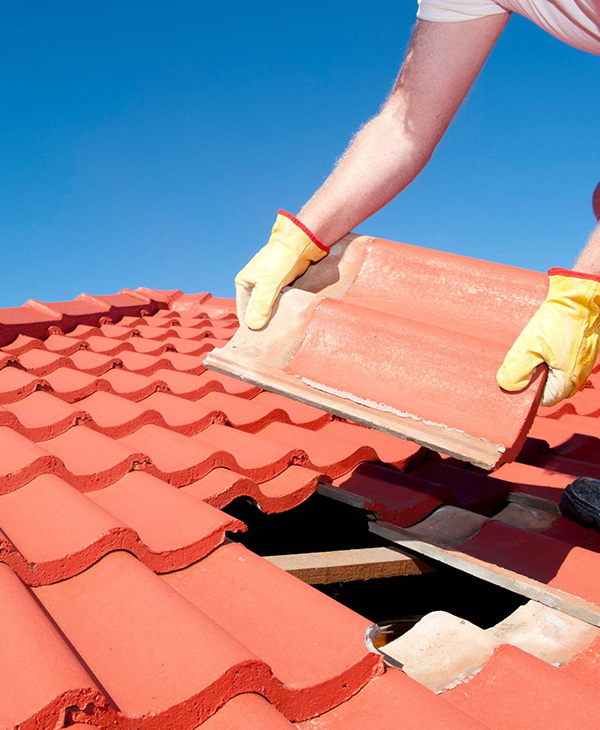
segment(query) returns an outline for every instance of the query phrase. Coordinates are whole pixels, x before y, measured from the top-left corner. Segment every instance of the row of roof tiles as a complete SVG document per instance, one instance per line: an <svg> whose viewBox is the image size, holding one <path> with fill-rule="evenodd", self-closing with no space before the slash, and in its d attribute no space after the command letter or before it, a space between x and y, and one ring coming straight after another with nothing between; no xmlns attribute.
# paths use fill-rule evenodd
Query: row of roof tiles
<svg viewBox="0 0 600 730"><path fill-rule="evenodd" d="M203 371L203 352L146 354L125 348L117 355L93 352L89 342L168 342L137 335L116 337L108 325L85 320L86 329L7 343L0 373L0 548L4 636L0 648L9 683L0 710L0 726L49 727L77 721L98 726L193 728L299 727L304 730L398 726L419 728L520 727L515 721L543 698L545 712L531 716L527 727L573 727L556 723L559 689L577 700L575 719L584 723L594 703L587 688L596 682L595 648L586 648L560 670L518 648L500 648L474 678L463 681L456 689L437 696L398 669L387 668L365 646L366 621L226 538L245 526L217 509L240 495L252 496L266 512L292 508L322 484L401 528L410 527L447 505L489 517L507 499L533 500L556 513L538 529L492 522L479 533L477 560L528 574L521 555L495 534L521 530L536 582L568 579L571 592L597 602L596 583L584 584L587 575L598 567L598 537L557 516L555 507L567 482L600 467L596 438L584 428L598 387L598 372L572 402L574 413L552 409L537 421L519 460L488 474L450 459L439 459L417 446L356 426L226 377ZM208 332L218 321L234 322L233 303L156 294L157 306L171 306L144 317L126 308L124 320L114 304L111 315L120 327L199 331L210 348L220 341ZM569 564L556 576L547 575L548 541L558 544ZM88 391L77 387L80 374L107 384ZM58 336L76 346L67 356L53 351ZM151 381L123 387L113 373ZM163 375L193 377L183 388ZM536 683L512 682L528 672L541 679ZM465 557L473 551L467 542L459 547ZM203 390L196 380L217 384Z"/></svg>
<svg viewBox="0 0 600 730"><path fill-rule="evenodd" d="M382 670L381 659L367 651L364 638L369 623L224 537L246 526L217 509L239 495L251 496L266 511L286 510L315 491L318 481L327 481L366 459L383 459L398 467L420 456L421 449L348 424L332 422L331 416L222 376L204 373L202 355L232 333L231 301L215 320L202 311L181 319L172 311L141 318L132 314L118 325L90 323L59 334L53 325L44 340L23 333L5 347L0 377L0 549L3 604L7 606L0 652L9 683L6 703L0 704L0 723L8 728L22 723L46 727L77 721L135 727L191 727L208 718L230 697L250 692L266 695L261 705L285 724L321 713L344 700ZM265 593L279 597L265 606ZM178 343L193 345L178 353Z"/></svg>

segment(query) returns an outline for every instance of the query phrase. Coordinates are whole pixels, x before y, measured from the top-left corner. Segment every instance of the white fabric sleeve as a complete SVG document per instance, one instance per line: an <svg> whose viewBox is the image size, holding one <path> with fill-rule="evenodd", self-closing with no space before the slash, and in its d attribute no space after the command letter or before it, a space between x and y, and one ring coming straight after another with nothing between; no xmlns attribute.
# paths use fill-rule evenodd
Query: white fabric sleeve
<svg viewBox="0 0 600 730"><path fill-rule="evenodd" d="M442 22L459 22L507 12L499 3L494 0L418 0L418 6L417 17L424 20Z"/></svg>

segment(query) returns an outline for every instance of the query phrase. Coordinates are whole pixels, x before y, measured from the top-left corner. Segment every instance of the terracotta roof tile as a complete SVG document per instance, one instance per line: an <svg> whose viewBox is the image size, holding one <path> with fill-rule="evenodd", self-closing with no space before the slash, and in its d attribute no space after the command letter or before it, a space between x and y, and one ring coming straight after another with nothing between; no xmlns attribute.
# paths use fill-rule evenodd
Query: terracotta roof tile
<svg viewBox="0 0 600 730"><path fill-rule="evenodd" d="M38 390L20 400L0 406L0 423L9 427L33 441L41 441L53 438L79 422L86 420L86 415L78 404L74 405L44 391Z"/></svg>
<svg viewBox="0 0 600 730"><path fill-rule="evenodd" d="M580 597L594 604L600 605L600 555L588 550L572 546L567 543L542 536L496 521L489 521L468 542L458 547L465 554L484 562L492 562L501 569L513 571L568 594Z"/></svg>
<svg viewBox="0 0 600 730"><path fill-rule="evenodd" d="M84 426L75 426L56 437L38 444L38 448L51 455L57 460L56 473L81 491L89 491L107 486L130 471L150 462L146 455L125 444L122 440L115 440Z"/></svg>
<svg viewBox="0 0 600 730"><path fill-rule="evenodd" d="M383 521L403 527L415 524L442 505L455 505L483 514L490 514L507 499L509 485L499 480L492 480L476 473L454 468L438 462L426 460L405 474L382 466L368 463L359 464L356 468L333 481L333 487L343 491L344 495L356 495L361 499L350 502L377 514ZM327 490L327 494L334 496L332 490Z"/></svg>
<svg viewBox="0 0 600 730"><path fill-rule="evenodd" d="M597 637L587 648L580 652L569 662L560 666L561 673L586 683L596 688L600 688L600 641Z"/></svg>
<svg viewBox="0 0 600 730"><path fill-rule="evenodd" d="M445 693L444 697L451 703L486 725L505 730L520 730L525 727L535 730L551 727L557 730L570 730L574 727L594 727L597 721L598 706L597 689L584 682L576 681L563 671L547 664L512 646L499 648L486 667L467 682Z"/></svg>
<svg viewBox="0 0 600 730"><path fill-rule="evenodd" d="M1 703L0 720L3 727L9 728L21 726L26 722L39 727L55 727L62 723L65 713L69 718L74 714L67 708L90 707L91 720L101 720L110 707L109 702L90 675L65 642L63 637L31 594L10 567L0 564L0 580L3 616L0 645L0 659L3 669L3 694L6 699Z"/></svg>
<svg viewBox="0 0 600 730"><path fill-rule="evenodd" d="M286 708L284 714L293 720L312 715L304 709L311 693L318 688L314 695L337 697L331 706L348 697L370 677L382 671L379 659L368 651L365 644L365 634L371 623L255 555L240 545L232 543L222 547L200 562L180 571L163 575L162 579L245 645L270 666L274 674L284 686L275 704ZM273 597L267 604L264 600L265 592ZM244 602L237 600L239 595L244 595ZM289 639L293 632L295 637L293 643Z"/></svg>
<svg viewBox="0 0 600 730"><path fill-rule="evenodd" d="M325 412L275 396L276 400L261 397L268 394L262 393L249 401L241 398L213 391L195 402L205 408L219 408L225 412L227 424L239 429L255 433L265 428L269 423L276 422L289 423L313 430L318 430L325 424L331 421L331 415Z"/></svg>
<svg viewBox="0 0 600 730"><path fill-rule="evenodd" d="M587 476L591 478L600 479L600 464L593 463L588 461L580 461L575 454L573 458L555 455L551 453L540 453L527 458L527 462L547 472L556 473L571 477L570 481L579 476Z"/></svg>
<svg viewBox="0 0 600 730"><path fill-rule="evenodd" d="M380 522L371 527L376 534L423 554L451 565L520 594L558 608L565 613L596 625L600 625L600 584L595 576L600 565L600 554L595 551L551 537L539 528L539 514L525 510L528 519L516 521L500 513L496 519L490 519L450 506L444 506L420 523L411 527L401 528ZM554 515L543 513L543 528L554 520Z"/></svg>
<svg viewBox="0 0 600 730"><path fill-rule="evenodd" d="M78 576L55 584L34 589L37 598L69 640L76 652L99 680L116 709L127 718L158 717L162 726L184 726L203 719L215 710L215 696L229 695L235 676L240 685L253 688L267 682L270 673L255 655L145 567L133 555L115 551Z"/></svg>
<svg viewBox="0 0 600 730"><path fill-rule="evenodd" d="M1 426L0 431L0 493L7 493L15 490L42 473L51 473L61 471L65 467L58 458L9 427Z"/></svg>
<svg viewBox="0 0 600 730"><path fill-rule="evenodd" d="M446 503L456 505L480 514L492 514L500 504L506 500L513 486L511 482L503 480L500 476L499 471L489 474L470 469L466 469L449 459L435 460L425 460L410 473L429 481L435 481L444 486L452 494L447 498ZM491 480L490 476L496 477Z"/></svg>
<svg viewBox="0 0 600 730"><path fill-rule="evenodd" d="M401 526L406 526L414 524L430 514L438 507L446 503L449 496L448 490L440 484L428 482L410 474L399 473L371 463L361 463L351 471L333 481L333 486L345 495L352 494L361 498L358 504L364 509L375 512L384 521Z"/></svg>
<svg viewBox="0 0 600 730"><path fill-rule="evenodd" d="M180 488L216 507L222 507L228 504L234 499L241 496L251 497L260 507L263 512L270 513L288 510L302 502L315 491L319 481L327 481L327 477L313 470L300 466L293 465L274 478L259 483L230 469L216 468L200 479Z"/></svg>
<svg viewBox="0 0 600 730"><path fill-rule="evenodd" d="M564 473L557 471L546 470L541 466L537 466L516 462L509 464L504 464L496 471L491 473L490 478L499 479L510 483L510 491L552 502L558 505L565 487L576 478L577 474Z"/></svg>
<svg viewBox="0 0 600 730"><path fill-rule="evenodd" d="M202 561L182 571L166 574L162 581L132 556L119 552L111 553L82 574L55 584L34 589L35 594L87 666L91 668L125 723L144 717L147 727L190 727L214 713L226 699L243 692L260 692L290 719L300 719L326 709L348 697L382 669L380 659L366 650L363 637L369 623L236 544L220 548ZM281 640L292 631L307 638L290 646ZM260 587L272 585L273 601L265 607ZM242 604L234 599L240 590L247 600ZM339 631L330 631L331 618L335 618ZM260 620L267 610L269 621Z"/></svg>
<svg viewBox="0 0 600 730"><path fill-rule="evenodd" d="M129 550L153 571L160 572L176 569L203 557L224 540L226 531L237 531L245 528L240 522L149 475L131 471L114 484L86 496L56 476L47 474L37 477L19 489L0 497L0 529L6 536L6 543L3 547L3 558L26 584L33 585L48 584L76 575L110 552L116 550Z"/></svg>
<svg viewBox="0 0 600 730"><path fill-rule="evenodd" d="M0 403L4 404L18 400L38 389L50 390L51 386L47 380L39 378L19 368L10 367L5 367L0 370Z"/></svg>
<svg viewBox="0 0 600 730"><path fill-rule="evenodd" d="M382 431L404 437L487 468L516 458L534 417L545 380L545 368L539 368L530 385L519 393L508 393L498 388L495 375L509 346L546 296L548 279L542 274L388 241L351 235L336 244L336 250L316 267L311 267L282 295L269 327L256 333L242 326L230 343L206 358L206 366L228 373Z"/></svg>
<svg viewBox="0 0 600 730"><path fill-rule="evenodd" d="M67 356L63 356L40 349L32 349L23 353L15 362L28 371L30 375L42 376L49 372L51 372L59 367L69 366L72 362ZM104 358L105 361L111 362L110 358Z"/></svg>
<svg viewBox="0 0 600 730"><path fill-rule="evenodd" d="M308 456L307 465L317 470L325 472L334 477L345 473L362 461L380 460L399 468L418 462L423 455L423 450L417 445L391 438L358 426L333 421L326 424L317 432L306 429L298 430L289 424L276 423L270 424L258 435L287 445L291 448L301 448ZM341 430L340 426L347 426L348 430Z"/></svg>
<svg viewBox="0 0 600 730"><path fill-rule="evenodd" d="M205 373L202 375L195 375L171 369L163 369L155 372L152 377L155 379L161 379L170 391L179 396L193 400L196 400L215 388L211 388L206 384L215 382L223 384L223 380L214 377L213 373ZM255 395L258 391L255 387L245 385L246 392L252 387ZM233 385L234 380L230 378L232 385L231 387L241 389L240 385L236 386ZM226 392L230 392L227 388L223 388Z"/></svg>
<svg viewBox="0 0 600 730"><path fill-rule="evenodd" d="M490 726L474 719L461 709L457 708L410 679L398 669L388 669L384 676L375 678L360 692L347 702L328 712L314 719L298 724L298 730L363 730L367 727L386 728L400 727L407 730L475 730Z"/></svg>

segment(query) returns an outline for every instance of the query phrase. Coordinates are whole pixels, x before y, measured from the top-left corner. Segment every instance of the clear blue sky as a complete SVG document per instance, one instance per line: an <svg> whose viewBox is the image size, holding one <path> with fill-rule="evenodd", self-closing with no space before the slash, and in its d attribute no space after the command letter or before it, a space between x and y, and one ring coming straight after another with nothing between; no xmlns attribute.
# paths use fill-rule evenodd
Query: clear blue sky
<svg viewBox="0 0 600 730"><path fill-rule="evenodd" d="M125 287L178 288L232 296L234 274L266 239L279 206L296 212L326 176L353 133L376 111L392 84L404 54L416 13L416 0L266 2L198 1L5 0L0 7L0 86L2 97L0 160L0 237L3 253L1 306L19 305L30 297L47 301L72 298L79 293L108 294ZM570 264L594 225L589 198L600 177L600 59L560 43L523 18L513 17L471 94L425 172L405 193L358 229L374 235L537 269Z"/></svg>

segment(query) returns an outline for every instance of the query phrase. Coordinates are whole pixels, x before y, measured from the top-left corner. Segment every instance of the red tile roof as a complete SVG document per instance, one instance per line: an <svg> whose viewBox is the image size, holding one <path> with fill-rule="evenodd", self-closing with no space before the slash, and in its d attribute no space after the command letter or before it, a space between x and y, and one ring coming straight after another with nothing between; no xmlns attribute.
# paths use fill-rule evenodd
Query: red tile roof
<svg viewBox="0 0 600 730"><path fill-rule="evenodd" d="M599 371L569 405L573 410L550 409L539 416L518 460L489 474L385 434L338 420L326 413L203 369L204 353L236 332L233 301L144 290L0 311L0 607L0 663L3 679L0 727L102 727L191 729L274 728L335 730L370 727L437 728L594 727L600 678L598 636L595 632L557 660L523 641L512 647L501 643L472 676L457 675L454 688L437 695L369 649L370 622L225 537L245 526L219 509L239 496L251 496L266 513L292 509L318 488L335 498L363 506L400 531L418 530L421 542L452 554L466 571L475 560L488 576L509 576L517 593L534 588L536 600L549 603L559 594L565 622L584 605L586 621L600 625L599 536L557 515L561 490L576 476L600 471L593 402L600 387ZM448 533L447 510L461 517L458 532ZM178 353L176 343L187 343L188 351Z"/></svg>
<svg viewBox="0 0 600 730"><path fill-rule="evenodd" d="M355 421L406 438L489 469L502 462L513 461L522 446L540 400L546 369L539 367L530 385L518 394L501 391L495 378L506 352L547 294L547 277L542 274L389 241L349 235L335 246L336 250L284 292L271 323L264 331L252 332L243 326L227 346L208 355L207 366L330 411Z"/></svg>
<svg viewBox="0 0 600 730"><path fill-rule="evenodd" d="M465 710L473 717L486 725L504 730L521 730L525 728L552 728L556 730L571 730L575 728L592 728L597 726L598 714L597 688L587 682L573 679L560 669L540 660L517 648L510 646L503 646L498 649L484 669L467 682L445 693L444 697L457 708Z"/></svg>

